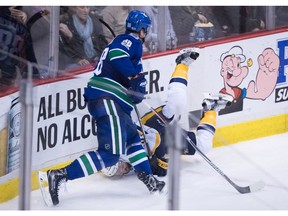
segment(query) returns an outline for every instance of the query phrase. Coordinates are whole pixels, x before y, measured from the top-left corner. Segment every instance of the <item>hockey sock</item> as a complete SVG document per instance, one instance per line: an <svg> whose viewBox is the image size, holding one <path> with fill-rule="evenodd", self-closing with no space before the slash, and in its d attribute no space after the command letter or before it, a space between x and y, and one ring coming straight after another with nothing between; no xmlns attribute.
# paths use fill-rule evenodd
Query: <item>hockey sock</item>
<svg viewBox="0 0 288 216"><path fill-rule="evenodd" d="M137 143L137 144L129 146L127 149L127 156L131 164L134 168L136 172L142 171L146 171L145 172L147 175L152 173L148 159L145 151L140 143Z"/></svg>
<svg viewBox="0 0 288 216"><path fill-rule="evenodd" d="M111 166L117 163L119 159L119 155L114 155L104 150L100 149L97 151L91 151L85 154L84 154L77 159L75 160L69 165L66 168L68 179L71 180L79 178L93 174L103 169L103 168Z"/></svg>
<svg viewBox="0 0 288 216"><path fill-rule="evenodd" d="M187 65L183 64L178 64L175 69L173 73L169 83L177 82L182 83L187 86L188 75L188 71L189 67Z"/></svg>
<svg viewBox="0 0 288 216"><path fill-rule="evenodd" d="M216 127L216 117L217 113L213 110L211 110L204 113L204 117L201 119L199 124L197 128L197 145L200 150L204 153L208 153L212 148L213 144L213 137L215 133Z"/></svg>
<svg viewBox="0 0 288 216"><path fill-rule="evenodd" d="M206 112L205 112L203 117L200 121L199 125L210 125L214 127L214 131L215 130L216 124L216 117L217 113L213 110L211 110Z"/></svg>

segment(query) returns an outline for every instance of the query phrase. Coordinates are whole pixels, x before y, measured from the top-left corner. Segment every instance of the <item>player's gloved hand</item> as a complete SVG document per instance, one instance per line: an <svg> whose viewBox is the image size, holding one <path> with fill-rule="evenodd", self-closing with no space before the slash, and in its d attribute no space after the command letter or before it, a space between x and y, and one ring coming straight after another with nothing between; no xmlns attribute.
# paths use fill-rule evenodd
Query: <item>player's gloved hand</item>
<svg viewBox="0 0 288 216"><path fill-rule="evenodd" d="M127 95L132 99L133 103L137 104L141 102L144 98L146 92L146 88L147 82L144 75L142 74L138 74L134 79L133 77L130 81L130 86L131 86L128 90Z"/></svg>
<svg viewBox="0 0 288 216"><path fill-rule="evenodd" d="M185 146L182 153L184 155L194 155L196 151L192 145L188 142L188 140L183 137L183 141L181 142L185 143ZM191 140L194 144L195 142L197 146L196 140L196 136L195 133L191 131L187 131L187 135Z"/></svg>
<svg viewBox="0 0 288 216"><path fill-rule="evenodd" d="M151 159L149 161L152 171L153 175L156 175L160 177L168 175L167 174L168 163L167 159L160 159L156 157L158 156L153 155Z"/></svg>

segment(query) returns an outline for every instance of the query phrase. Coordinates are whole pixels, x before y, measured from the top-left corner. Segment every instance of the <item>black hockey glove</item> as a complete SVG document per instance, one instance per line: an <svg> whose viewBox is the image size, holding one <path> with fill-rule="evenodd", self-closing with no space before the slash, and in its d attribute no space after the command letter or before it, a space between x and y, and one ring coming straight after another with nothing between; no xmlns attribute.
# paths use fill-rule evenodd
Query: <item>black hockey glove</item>
<svg viewBox="0 0 288 216"><path fill-rule="evenodd" d="M158 175L156 176L162 177L167 175L168 162L167 159L160 159L156 157L158 156L153 155L151 159L149 161L152 171L153 175Z"/></svg>
<svg viewBox="0 0 288 216"><path fill-rule="evenodd" d="M183 143L185 143L185 148L183 150L182 154L185 155L194 155L196 151L192 145L191 145L187 139L185 139L184 138ZM197 142L195 133L191 131L189 131L188 130L187 135L191 140L193 143L197 145Z"/></svg>
<svg viewBox="0 0 288 216"><path fill-rule="evenodd" d="M142 74L140 74L136 77L131 79L130 82L130 86L131 86L128 90L127 95L132 99L133 103L137 104L141 102L144 98L146 91L146 86L147 82L144 75Z"/></svg>

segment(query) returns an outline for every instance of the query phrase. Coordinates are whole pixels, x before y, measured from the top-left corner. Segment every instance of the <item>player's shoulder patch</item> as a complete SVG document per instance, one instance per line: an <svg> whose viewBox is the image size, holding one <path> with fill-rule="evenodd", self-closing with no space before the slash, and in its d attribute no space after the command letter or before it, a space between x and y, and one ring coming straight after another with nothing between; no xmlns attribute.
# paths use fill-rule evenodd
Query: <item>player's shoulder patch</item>
<svg viewBox="0 0 288 216"><path fill-rule="evenodd" d="M121 45L122 45L128 49L129 50L132 45L132 41L128 39L124 39L121 43Z"/></svg>

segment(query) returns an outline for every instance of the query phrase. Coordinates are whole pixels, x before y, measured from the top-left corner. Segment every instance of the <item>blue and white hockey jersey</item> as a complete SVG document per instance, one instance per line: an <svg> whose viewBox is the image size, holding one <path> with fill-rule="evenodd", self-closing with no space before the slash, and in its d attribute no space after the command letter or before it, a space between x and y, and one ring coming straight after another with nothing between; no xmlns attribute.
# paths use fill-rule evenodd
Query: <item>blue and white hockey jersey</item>
<svg viewBox="0 0 288 216"><path fill-rule="evenodd" d="M85 89L84 97L87 99L97 99L101 97L109 97L117 101L124 111L130 114L134 106L131 99L127 96L127 90L130 86L128 77L132 77L142 72L142 41L136 35L132 34L123 34L118 36L104 49L102 53L99 61L94 70L94 76L89 80L88 85Z"/></svg>

